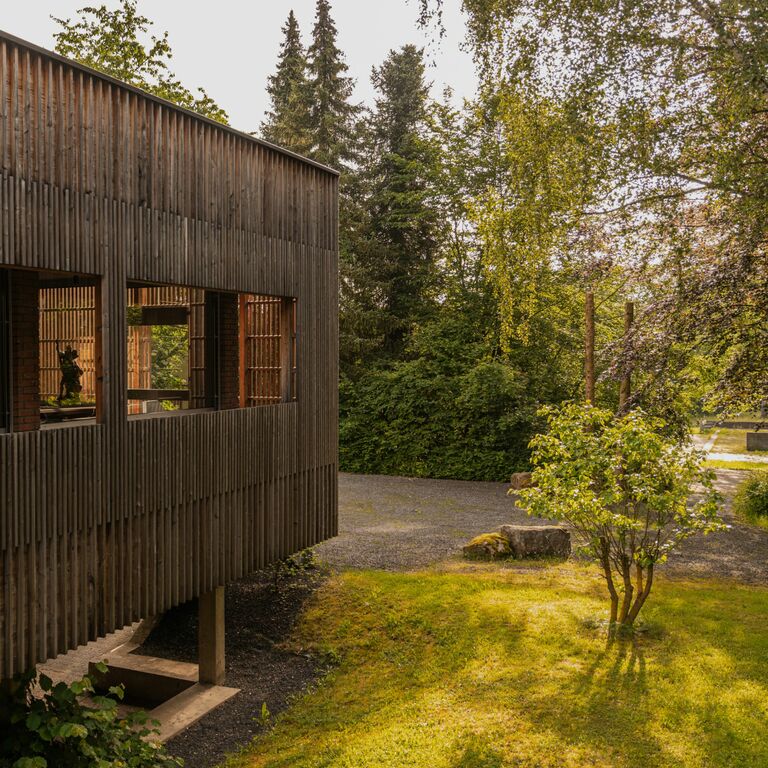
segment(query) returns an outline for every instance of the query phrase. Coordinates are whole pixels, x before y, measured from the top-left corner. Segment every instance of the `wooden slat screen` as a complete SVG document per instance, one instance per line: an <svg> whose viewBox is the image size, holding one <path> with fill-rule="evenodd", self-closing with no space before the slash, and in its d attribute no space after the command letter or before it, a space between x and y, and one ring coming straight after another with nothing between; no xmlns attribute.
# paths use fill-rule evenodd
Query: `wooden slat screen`
<svg viewBox="0 0 768 768"><path fill-rule="evenodd" d="M291 327L286 329L281 327L284 317L282 311L284 298L272 296L244 295L240 297L241 307L240 315L241 353L243 357L241 364L243 380L241 405L248 407L282 402L284 398L281 389L281 341L283 332L290 334L290 400L296 400L296 302L294 299L290 317Z"/></svg>

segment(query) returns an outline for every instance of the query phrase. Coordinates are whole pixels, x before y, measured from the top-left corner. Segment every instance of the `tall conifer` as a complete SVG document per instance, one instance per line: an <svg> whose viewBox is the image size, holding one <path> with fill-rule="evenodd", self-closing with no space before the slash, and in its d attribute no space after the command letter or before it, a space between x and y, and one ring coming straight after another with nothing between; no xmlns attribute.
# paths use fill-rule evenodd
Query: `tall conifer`
<svg viewBox="0 0 768 768"><path fill-rule="evenodd" d="M373 70L372 81L379 94L368 125L365 159L361 169L366 195L365 206L368 213L364 243L359 255L368 280L378 290L366 292L379 297L378 306L369 308L377 315L384 351L395 354L399 351L410 327L428 317L435 298L435 269L440 237L440 219L436 207L434 184L437 171L437 148L427 125L428 93L422 51L411 44L391 52L381 66Z"/></svg>
<svg viewBox="0 0 768 768"><path fill-rule="evenodd" d="M320 162L342 170L347 169L354 155L353 147L354 125L359 108L350 102L354 85L353 79L345 75L348 70L343 54L336 44L337 30L330 13L331 9L328 0L318 0L311 46L308 51L311 102L310 106L312 143L311 155Z"/></svg>
<svg viewBox="0 0 768 768"><path fill-rule="evenodd" d="M276 72L268 78L267 91L271 100L271 108L261 128L263 138L286 148L305 154L311 149L310 126L310 95L307 74L307 62L306 55L301 39L298 23L292 9L282 30L284 37L281 45Z"/></svg>

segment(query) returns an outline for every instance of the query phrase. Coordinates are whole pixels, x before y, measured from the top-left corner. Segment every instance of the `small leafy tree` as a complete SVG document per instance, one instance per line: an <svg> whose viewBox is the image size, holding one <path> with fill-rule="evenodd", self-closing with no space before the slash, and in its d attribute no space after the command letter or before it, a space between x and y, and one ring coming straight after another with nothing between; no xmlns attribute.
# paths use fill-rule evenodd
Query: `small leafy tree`
<svg viewBox="0 0 768 768"><path fill-rule="evenodd" d="M713 487L713 472L702 467L702 457L688 445L664 434L665 423L636 410L619 419L609 411L587 405L567 404L560 408L545 409L549 430L531 440L534 487L520 491L518 504L532 515L563 520L571 524L586 542L588 551L601 564L611 601L610 626L631 628L651 592L655 566L665 560L671 551L691 535L724 529L718 515L719 497ZM694 485L700 486L698 498L690 499Z"/></svg>

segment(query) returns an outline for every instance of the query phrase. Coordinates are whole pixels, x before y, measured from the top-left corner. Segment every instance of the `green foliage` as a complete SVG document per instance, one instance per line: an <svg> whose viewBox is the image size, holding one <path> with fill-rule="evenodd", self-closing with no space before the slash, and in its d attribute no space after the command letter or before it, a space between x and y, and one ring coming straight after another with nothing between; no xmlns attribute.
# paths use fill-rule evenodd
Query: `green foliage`
<svg viewBox="0 0 768 768"><path fill-rule="evenodd" d="M105 5L84 7L78 10L78 17L75 21L53 17L61 29L54 34L57 52L129 84L222 123L228 123L227 113L214 102L202 88L195 94L184 87L168 67L172 54L167 31L159 37L149 34L152 22L138 12L136 0L120 0L118 7L112 11ZM149 46L142 42L143 37L149 37Z"/></svg>
<svg viewBox="0 0 768 768"><path fill-rule="evenodd" d="M524 104L552 104L556 118L554 135L549 120L539 140L523 121L514 161L528 154L533 184L547 167L557 172L540 196L544 203L555 195L555 210L569 214L565 220L538 215L538 198L530 198L522 211L545 225L533 242L543 243L566 228L569 242L578 242L589 229L600 231L599 248L623 264L643 304L630 350L617 365L645 372L636 396L658 411L671 408L690 383L690 357L701 352L723 364L714 386L709 386L708 403L736 411L756 406L768 397L768 340L765 242L768 238L768 134L764 128L768 99L768 28L765 3L745 0L679 2L675 0L573 0L464 0L469 39L485 83L506 88L512 94L524 94ZM420 0L422 23L440 22L441 0ZM562 145L567 168L551 162L553 135ZM505 221L496 204L489 209L492 225ZM525 147L527 135L541 152L541 163ZM501 203L515 207L515 189L501 195ZM501 256L519 249L519 241L508 238ZM580 202L579 192L592 189ZM526 225L527 235L537 231Z"/></svg>
<svg viewBox="0 0 768 768"><path fill-rule="evenodd" d="M739 486L733 500L733 509L736 514L753 523L768 527L768 471L753 471Z"/></svg>
<svg viewBox="0 0 768 768"><path fill-rule="evenodd" d="M171 768L182 765L182 761L170 756L164 747L147 739L156 731L149 725L146 712L132 712L124 716L118 712L118 701L124 696L122 687L112 687L108 696L96 695L91 679L87 676L69 685L62 682L54 685L50 679L33 671L7 682L0 690L0 768L111 768Z"/></svg>
<svg viewBox="0 0 768 768"><path fill-rule="evenodd" d="M586 550L602 565L612 603L611 622L631 627L650 592L655 568L685 539L699 533L707 534L724 528L718 517L719 497L713 487L714 472L702 468L703 456L678 440L664 434L665 423L635 410L620 418L590 405L565 404L562 408L546 408L548 431L532 439L533 487L519 491L519 505L535 516L568 521L586 543ZM700 485L699 498L691 500L693 484ZM623 590L620 609L617 585Z"/></svg>
<svg viewBox="0 0 768 768"><path fill-rule="evenodd" d="M159 389L188 389L189 341L189 330L187 326L154 325L151 331L151 387Z"/></svg>
<svg viewBox="0 0 768 768"><path fill-rule="evenodd" d="M458 327L458 322L428 325L417 331L411 345L411 357L397 362L389 367L372 369L354 380L343 378L341 384L340 463L345 471L428 477L489 480L503 480L515 469L525 468L527 464L527 446L535 420L536 403L528 392L529 379L521 370L506 362L485 357L482 344L467 342L467 329Z"/></svg>
<svg viewBox="0 0 768 768"><path fill-rule="evenodd" d="M399 356L413 324L428 318L434 306L437 294L437 262L443 225L436 197L435 183L437 147L427 128L428 89L422 52L412 44L391 52L382 65L373 70L372 81L379 95L374 109L361 128L361 160L353 181L354 228L349 252L344 254L342 290L342 361Z"/></svg>

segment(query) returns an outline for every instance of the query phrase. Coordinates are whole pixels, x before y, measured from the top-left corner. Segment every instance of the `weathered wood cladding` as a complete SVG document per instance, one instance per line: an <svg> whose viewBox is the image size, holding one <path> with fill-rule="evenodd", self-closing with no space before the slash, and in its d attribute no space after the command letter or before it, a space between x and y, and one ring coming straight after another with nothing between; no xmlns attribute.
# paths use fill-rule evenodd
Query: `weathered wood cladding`
<svg viewBox="0 0 768 768"><path fill-rule="evenodd" d="M101 377L97 385L99 423L0 435L0 679L141 617L155 613L337 533L337 176L329 170L196 116L0 32L0 267L76 272L97 277L96 328ZM296 402L241 409L131 418L127 417L126 291L128 280L296 298Z"/></svg>

